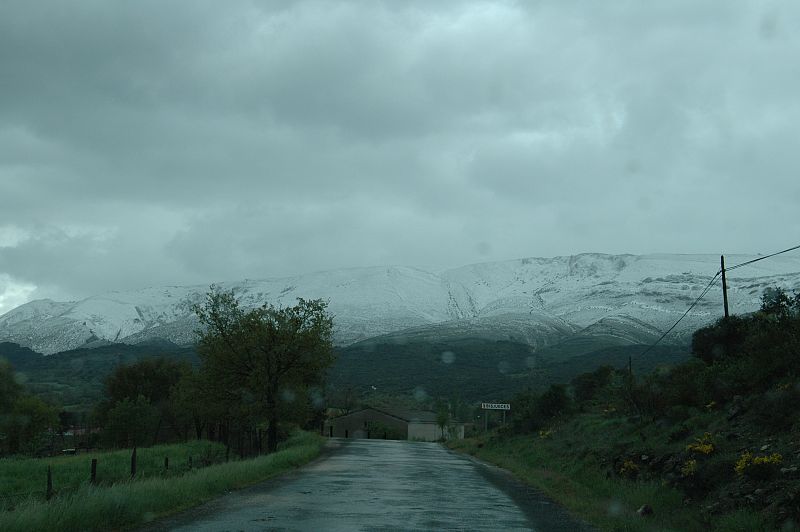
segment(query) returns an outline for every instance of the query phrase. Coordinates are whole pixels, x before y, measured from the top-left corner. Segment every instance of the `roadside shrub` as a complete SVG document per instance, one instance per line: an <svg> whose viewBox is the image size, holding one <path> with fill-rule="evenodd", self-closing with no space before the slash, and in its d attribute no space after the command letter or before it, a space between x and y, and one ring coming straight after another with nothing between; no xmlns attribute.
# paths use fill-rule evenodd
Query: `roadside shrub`
<svg viewBox="0 0 800 532"><path fill-rule="evenodd" d="M665 413L665 417L669 420L675 422L681 422L687 420L690 416L690 411L688 406L684 405L675 405L667 408ZM683 434L680 439L688 435L688 431L687 433Z"/></svg>
<svg viewBox="0 0 800 532"><path fill-rule="evenodd" d="M706 386L698 389L708 389L716 402L723 402L733 395L745 395L768 390L778 380L799 377L800 359L800 293L790 297L780 289L766 289L762 301L762 310L748 316L733 316L719 320L716 324L697 330L692 337L692 351L694 356L708 365Z"/></svg>
<svg viewBox="0 0 800 532"><path fill-rule="evenodd" d="M697 456L687 459L681 468L681 478L678 483L688 496L695 498L703 498L720 486L730 482L735 476L732 460L715 456L707 457Z"/></svg>
<svg viewBox="0 0 800 532"><path fill-rule="evenodd" d="M680 423L673 428L668 435L668 441L673 442L677 442L686 438L692 433L692 429L684 423ZM689 417L688 408L685 411L685 419Z"/></svg>
<svg viewBox="0 0 800 532"><path fill-rule="evenodd" d="M512 423L513 431L519 433L533 433L546 426L551 420L571 413L573 409L573 404L563 385L552 385L549 389L539 396L530 391L517 394L512 401Z"/></svg>
<svg viewBox="0 0 800 532"><path fill-rule="evenodd" d="M636 463L631 460L624 460L619 469L619 475L625 478L633 480L639 475L640 467Z"/></svg>
<svg viewBox="0 0 800 532"><path fill-rule="evenodd" d="M709 384L710 370L701 360L691 360L683 364L677 366L667 373L649 375L631 388L632 400L642 414L648 415L654 419L663 418L676 422L685 420L689 414L689 408L705 407L710 401Z"/></svg>
<svg viewBox="0 0 800 532"><path fill-rule="evenodd" d="M612 380L614 369L610 366L602 366L594 371L579 375L571 381L575 398L579 402L586 402L596 398L598 392L609 385Z"/></svg>
<svg viewBox="0 0 800 532"><path fill-rule="evenodd" d="M799 417L797 407L800 402L800 392L794 387L784 390L771 390L763 394L759 400L753 401L751 407L754 421L766 429L777 432L785 431L790 428L797 422Z"/></svg>
<svg viewBox="0 0 800 532"><path fill-rule="evenodd" d="M692 354L707 364L733 357L740 350L748 333L749 319L736 316L719 319L714 325L699 329L692 335Z"/></svg>
<svg viewBox="0 0 800 532"><path fill-rule="evenodd" d="M730 457L726 457L722 455L712 455L702 461L695 474L694 481L697 487L701 489L710 490L714 487L724 484L730 481L735 477L734 462Z"/></svg>
<svg viewBox="0 0 800 532"><path fill-rule="evenodd" d="M551 419L565 414L571 411L572 403L563 385L551 385L549 389L543 393L538 402L537 407L538 412L541 418L546 419Z"/></svg>
<svg viewBox="0 0 800 532"><path fill-rule="evenodd" d="M541 421L538 416L537 407L538 396L534 393L530 391L518 393L511 401L512 411L511 426L513 431L519 433L533 433L541 427Z"/></svg>
<svg viewBox="0 0 800 532"><path fill-rule="evenodd" d="M694 359L673 368L669 373L660 378L662 391L665 403L670 406L680 405L689 406L700 406L708 403L707 383L708 379L708 368L700 361Z"/></svg>
<svg viewBox="0 0 800 532"><path fill-rule="evenodd" d="M632 413L640 414L641 413L649 415L654 419L665 415L667 405L662 388L662 384L657 375L647 375L641 383L632 385L629 390L629 395L627 401L632 409Z"/></svg>

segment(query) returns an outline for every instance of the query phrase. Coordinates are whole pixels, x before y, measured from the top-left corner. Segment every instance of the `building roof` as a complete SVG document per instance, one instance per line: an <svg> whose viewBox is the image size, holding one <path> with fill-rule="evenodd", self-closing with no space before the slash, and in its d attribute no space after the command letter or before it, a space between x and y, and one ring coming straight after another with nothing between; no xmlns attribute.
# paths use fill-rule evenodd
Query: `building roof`
<svg viewBox="0 0 800 532"><path fill-rule="evenodd" d="M410 423L436 423L436 413L429 411L405 411L392 409L391 411L370 407L365 408L335 417L334 419L338 419L353 415L357 413L372 410L398 419Z"/></svg>

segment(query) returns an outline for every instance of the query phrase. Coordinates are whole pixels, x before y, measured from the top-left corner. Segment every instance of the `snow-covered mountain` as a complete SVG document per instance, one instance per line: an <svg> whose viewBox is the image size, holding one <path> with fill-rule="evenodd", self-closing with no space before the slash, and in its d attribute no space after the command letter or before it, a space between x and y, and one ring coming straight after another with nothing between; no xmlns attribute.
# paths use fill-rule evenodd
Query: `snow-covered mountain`
<svg viewBox="0 0 800 532"><path fill-rule="evenodd" d="M650 341L673 323L697 297L719 269L718 255L621 255L583 254L566 257L525 259L470 265L440 272L408 267L377 267L336 270L289 277L220 284L223 288L233 289L244 305L254 306L267 302L279 305L292 305L298 297L328 299L335 318L337 344L348 344L382 335L397 338L414 337L431 339L462 335L522 341L538 348L578 333L585 335L602 334L630 343ZM207 286L174 286L101 294L77 302L32 301L0 316L0 341L12 341L48 355L99 341L141 342L159 337L180 344L191 344L197 324L190 305L203 299ZM731 271L728 280L731 312L740 313L757 309L764 288L771 286L800 289L800 257L783 255ZM718 318L722 311L719 282L685 319L670 340L681 341L695 328ZM729 266L752 259L757 256L727 256Z"/></svg>

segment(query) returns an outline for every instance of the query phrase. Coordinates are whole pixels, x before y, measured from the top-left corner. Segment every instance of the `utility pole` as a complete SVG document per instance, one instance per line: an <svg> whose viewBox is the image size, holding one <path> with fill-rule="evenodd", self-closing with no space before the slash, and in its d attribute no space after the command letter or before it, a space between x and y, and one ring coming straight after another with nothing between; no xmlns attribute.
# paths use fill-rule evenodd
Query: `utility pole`
<svg viewBox="0 0 800 532"><path fill-rule="evenodd" d="M729 311L726 278L724 255L721 255L721 264L722 284L723 294L724 310L724 314L725 318L729 318Z"/></svg>

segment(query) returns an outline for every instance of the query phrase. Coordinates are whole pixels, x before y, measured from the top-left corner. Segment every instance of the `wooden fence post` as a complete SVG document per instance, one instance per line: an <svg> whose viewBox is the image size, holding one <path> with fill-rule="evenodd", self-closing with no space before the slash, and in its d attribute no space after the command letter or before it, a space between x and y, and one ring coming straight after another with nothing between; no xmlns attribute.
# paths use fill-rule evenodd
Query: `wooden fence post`
<svg viewBox="0 0 800 532"><path fill-rule="evenodd" d="M136 474L137 460L137 449L138 448L134 447L132 452L131 459L131 478L134 478Z"/></svg>
<svg viewBox="0 0 800 532"><path fill-rule="evenodd" d="M164 462L164 467L165 471L168 471L169 469L169 458L166 456L165 455Z"/></svg>
<svg viewBox="0 0 800 532"><path fill-rule="evenodd" d="M192 461L192 457L193 456L189 455L188 460L188 467L191 471L193 465Z"/></svg>
<svg viewBox="0 0 800 532"><path fill-rule="evenodd" d="M46 497L47 502L52 498L53 492L52 477L52 473L51 466L48 465L47 470L47 476Z"/></svg>
<svg viewBox="0 0 800 532"><path fill-rule="evenodd" d="M92 458L91 463L90 483L95 484L96 482L97 458Z"/></svg>

